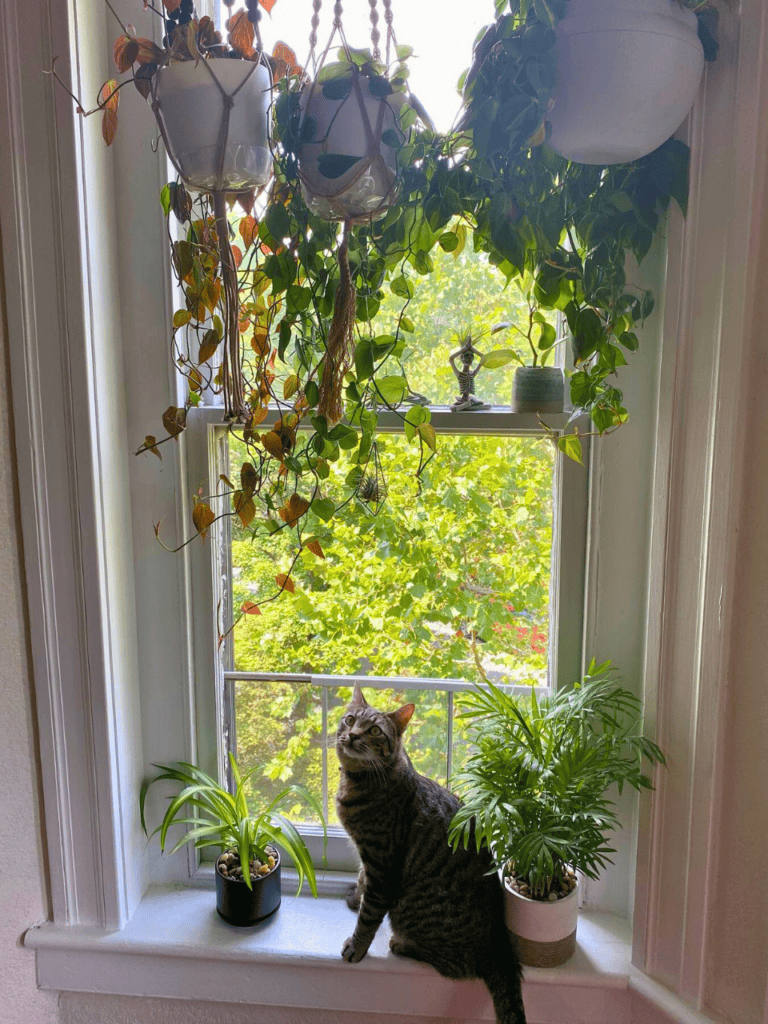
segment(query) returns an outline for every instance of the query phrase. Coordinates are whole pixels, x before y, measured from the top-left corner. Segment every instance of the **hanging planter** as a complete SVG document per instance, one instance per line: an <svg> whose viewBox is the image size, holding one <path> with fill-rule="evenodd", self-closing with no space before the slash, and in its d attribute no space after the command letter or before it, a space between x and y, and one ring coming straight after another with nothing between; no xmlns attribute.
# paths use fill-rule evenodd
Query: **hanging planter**
<svg viewBox="0 0 768 1024"><path fill-rule="evenodd" d="M569 0L566 15L556 25L557 83L547 119L552 126L548 144L559 154L578 163L597 164L625 163L648 155L670 138L684 120L695 100L704 67L704 51L699 38L697 15L673 0L613 0L609 5L602 0Z"/></svg>
<svg viewBox="0 0 768 1024"><path fill-rule="evenodd" d="M300 98L301 119L299 158L299 171L303 195L311 211L325 220L356 220L374 218L383 214L396 197L397 151L405 137L400 128L400 114L406 102L405 92L395 92L385 76L364 76L354 63L342 63L325 68L326 75L305 89Z"/></svg>
<svg viewBox="0 0 768 1024"><path fill-rule="evenodd" d="M174 62L159 70L152 79L152 106L171 162L188 188L200 191L244 191L266 183L271 173L272 160L270 148L269 111L271 92L271 76L266 62L231 59Z"/></svg>

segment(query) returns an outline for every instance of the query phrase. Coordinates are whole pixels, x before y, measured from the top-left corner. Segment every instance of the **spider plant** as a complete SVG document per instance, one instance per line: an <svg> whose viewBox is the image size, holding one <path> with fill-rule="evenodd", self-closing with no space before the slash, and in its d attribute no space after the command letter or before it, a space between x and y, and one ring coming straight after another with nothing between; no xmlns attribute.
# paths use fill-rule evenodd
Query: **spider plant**
<svg viewBox="0 0 768 1024"><path fill-rule="evenodd" d="M317 800L301 785L289 785L266 806L254 812L249 808L245 793L245 787L258 765L242 776L234 756L229 754L235 786L234 795L217 783L211 776L195 765L182 761L167 765L154 764L160 773L143 782L140 794L141 823L146 835L145 803L148 790L156 781L167 780L182 784L184 788L171 801L160 824L149 838L159 833L161 850L165 851L168 833L172 825L193 825L175 844L170 852L174 853L189 841L198 849L218 846L222 851L235 848L245 869L243 875L248 888L253 888L247 866L255 857L266 861L266 843L273 844L287 853L296 866L300 892L306 877L313 895L317 896L315 869L305 842L292 823L280 810L289 798L301 798L317 814L324 830L324 852L327 835L324 816ZM197 817L181 817L183 813L197 809Z"/></svg>
<svg viewBox="0 0 768 1024"><path fill-rule="evenodd" d="M527 882L534 898L546 899L552 891L563 891L566 868L572 867L595 880L615 852L607 843L607 833L620 825L613 800L606 794L615 783L620 795L625 784L639 790L653 788L650 778L643 772L643 762L666 764L661 748L640 734L642 702L632 693L621 687L609 661L597 667L593 660L583 681L546 699L514 697L489 682L466 695L462 717L471 721L475 751L454 780L464 800L451 825L451 844L487 846L504 872Z"/></svg>

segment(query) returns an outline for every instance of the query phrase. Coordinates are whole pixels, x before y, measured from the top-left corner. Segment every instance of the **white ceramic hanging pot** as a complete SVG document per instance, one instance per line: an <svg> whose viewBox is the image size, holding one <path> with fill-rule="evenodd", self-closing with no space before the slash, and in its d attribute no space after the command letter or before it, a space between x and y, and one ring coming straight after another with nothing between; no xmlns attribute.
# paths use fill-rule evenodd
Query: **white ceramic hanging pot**
<svg viewBox="0 0 768 1024"><path fill-rule="evenodd" d="M569 895L553 902L530 899L513 890L509 877L504 877L505 919L522 965L538 967L554 967L565 963L575 952L578 914L578 882Z"/></svg>
<svg viewBox="0 0 768 1024"><path fill-rule="evenodd" d="M383 141L382 136L391 131L401 140L405 139L398 126L398 115L406 100L404 92L394 92L382 97L370 91L370 82L382 82L360 75L346 97L339 99L326 96L321 85L316 83L306 88L300 98L302 121L299 170L304 198L311 211L326 221L373 218L384 213L394 200L397 169L397 148Z"/></svg>
<svg viewBox="0 0 768 1024"><path fill-rule="evenodd" d="M246 190L265 183L270 176L272 163L268 114L271 97L271 76L268 67L247 60L221 59L175 62L159 70L153 80L153 108L171 159L188 188L201 191L233 191ZM229 112L226 96L232 97L233 103ZM221 138L225 138L222 162L221 155Z"/></svg>
<svg viewBox="0 0 768 1024"><path fill-rule="evenodd" d="M655 150L677 130L693 105L704 68L704 52L698 36L696 16L674 0L569 0L567 16L556 26L557 83L548 120L552 127L549 145L561 155L578 162L590 164L608 164L633 161Z"/></svg>

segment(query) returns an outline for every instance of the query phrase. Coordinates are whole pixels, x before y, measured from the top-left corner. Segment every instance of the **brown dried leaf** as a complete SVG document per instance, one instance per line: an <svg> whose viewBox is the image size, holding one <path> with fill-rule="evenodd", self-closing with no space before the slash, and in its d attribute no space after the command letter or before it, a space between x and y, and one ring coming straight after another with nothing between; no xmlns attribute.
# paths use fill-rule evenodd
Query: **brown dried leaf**
<svg viewBox="0 0 768 1024"><path fill-rule="evenodd" d="M242 491L236 491L233 496L233 507L235 512L239 517L244 528L248 527L255 517L256 513L255 503L249 494L246 494Z"/></svg>
<svg viewBox="0 0 768 1024"><path fill-rule="evenodd" d="M295 593L295 586L290 577L284 574L278 574L275 578L276 582L280 588L291 593Z"/></svg>
<svg viewBox="0 0 768 1024"><path fill-rule="evenodd" d="M172 13L180 7L181 0L163 0L163 5L168 13Z"/></svg>
<svg viewBox="0 0 768 1024"><path fill-rule="evenodd" d="M107 108L104 112L102 123L102 132L106 145L110 146L114 139L117 128L118 118L115 110Z"/></svg>
<svg viewBox="0 0 768 1024"><path fill-rule="evenodd" d="M275 431L271 431L263 434L261 439L264 446L268 453L278 460L282 461L284 457L284 448L282 439Z"/></svg>
<svg viewBox="0 0 768 1024"><path fill-rule="evenodd" d="M320 558L325 559L325 556L319 541L315 537L306 543L305 547L314 554Z"/></svg>
<svg viewBox="0 0 768 1024"><path fill-rule="evenodd" d="M144 443L145 449L151 452L155 455L162 461L162 454L156 446L156 437L152 435L146 435Z"/></svg>
<svg viewBox="0 0 768 1024"><path fill-rule="evenodd" d="M275 4L276 0L259 0L260 5L268 12L266 13L270 13Z"/></svg>
<svg viewBox="0 0 768 1024"><path fill-rule="evenodd" d="M151 85L152 79L158 68L157 64L152 63L140 66L134 74L134 83L135 87L146 101L151 96Z"/></svg>
<svg viewBox="0 0 768 1024"><path fill-rule="evenodd" d="M280 511L280 517L290 526L295 526L301 517L306 513L309 508L309 502L302 498L297 494L293 494L285 505Z"/></svg>
<svg viewBox="0 0 768 1024"><path fill-rule="evenodd" d="M201 294L201 299L206 308L213 314L219 302L221 295L222 283L220 278L208 278L205 282Z"/></svg>
<svg viewBox="0 0 768 1024"><path fill-rule="evenodd" d="M258 484L258 476L253 466L249 463L244 463L241 468L241 487L243 491L250 495L254 493Z"/></svg>
<svg viewBox="0 0 768 1024"><path fill-rule="evenodd" d="M151 40L146 38L138 38L135 39L138 49L136 60L141 65L157 64L164 60L165 55L164 51Z"/></svg>
<svg viewBox="0 0 768 1024"><path fill-rule="evenodd" d="M243 258L243 254L239 247L232 245L231 248L232 255L234 262L236 268L239 268L242 262Z"/></svg>
<svg viewBox="0 0 768 1024"><path fill-rule="evenodd" d="M126 35L121 35L115 42L113 52L114 60L118 71L122 73L129 71L132 65L137 59L139 51L139 44L136 39Z"/></svg>
<svg viewBox="0 0 768 1024"><path fill-rule="evenodd" d="M250 247L253 243L258 231L258 223L253 216L248 215L240 220L239 226L238 230L246 249Z"/></svg>
<svg viewBox="0 0 768 1024"><path fill-rule="evenodd" d="M253 56L255 52L253 44L255 39L255 32L254 27L249 20L246 10L240 10L230 17L228 26L230 45L241 57L248 58Z"/></svg>
<svg viewBox="0 0 768 1024"><path fill-rule="evenodd" d="M202 364L208 361L215 353L220 343L220 339L216 331L212 330L208 330L204 335L199 348L198 359L198 363Z"/></svg>
<svg viewBox="0 0 768 1024"><path fill-rule="evenodd" d="M163 413L162 420L163 425L170 436L175 437L182 432L186 425L186 414L185 409L171 406Z"/></svg>
<svg viewBox="0 0 768 1024"><path fill-rule="evenodd" d="M262 615L258 605L250 601L245 601L241 606L241 610L244 614L251 615Z"/></svg>
<svg viewBox="0 0 768 1024"><path fill-rule="evenodd" d="M255 331L251 340L251 346L256 353L263 358L270 352L270 346L268 338L268 332L262 329Z"/></svg>
<svg viewBox="0 0 768 1024"><path fill-rule="evenodd" d="M251 191L237 194L237 200L241 207L247 215L251 214L254 206L256 197L255 190L249 190Z"/></svg>
<svg viewBox="0 0 768 1024"><path fill-rule="evenodd" d="M283 77L301 73L303 69L298 64L296 54L291 48L281 41L278 41L273 48L272 57L275 65L274 76L275 82Z"/></svg>
<svg viewBox="0 0 768 1024"><path fill-rule="evenodd" d="M216 516L209 506L203 502L198 502L195 506L192 513L193 522L201 538L205 538L208 529L215 520Z"/></svg>

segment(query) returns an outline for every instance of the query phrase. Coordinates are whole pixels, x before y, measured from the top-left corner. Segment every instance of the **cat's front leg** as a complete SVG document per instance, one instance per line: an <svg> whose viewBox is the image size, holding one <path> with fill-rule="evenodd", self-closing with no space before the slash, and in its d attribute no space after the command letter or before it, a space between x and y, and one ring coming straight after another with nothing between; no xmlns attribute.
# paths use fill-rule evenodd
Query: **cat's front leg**
<svg viewBox="0 0 768 1024"><path fill-rule="evenodd" d="M341 954L344 959L352 963L358 962L365 956L378 928L392 905L391 891L384 874L377 876L376 872L369 869L364 873L364 882L357 923L353 934L344 943Z"/></svg>

